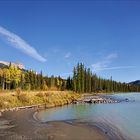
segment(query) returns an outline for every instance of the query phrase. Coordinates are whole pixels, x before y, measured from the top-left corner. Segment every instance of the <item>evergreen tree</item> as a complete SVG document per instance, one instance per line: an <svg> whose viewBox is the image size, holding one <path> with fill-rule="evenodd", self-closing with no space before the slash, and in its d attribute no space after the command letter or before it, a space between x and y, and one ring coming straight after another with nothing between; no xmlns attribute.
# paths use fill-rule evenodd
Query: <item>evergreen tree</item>
<svg viewBox="0 0 140 140"><path fill-rule="evenodd" d="M84 70L84 66L81 62L80 67L80 72L81 76L80 74L81 78L81 92L84 93L85 89L85 75Z"/></svg>
<svg viewBox="0 0 140 140"><path fill-rule="evenodd" d="M73 74L73 89L76 93L77 91L77 72L76 67L74 67Z"/></svg>

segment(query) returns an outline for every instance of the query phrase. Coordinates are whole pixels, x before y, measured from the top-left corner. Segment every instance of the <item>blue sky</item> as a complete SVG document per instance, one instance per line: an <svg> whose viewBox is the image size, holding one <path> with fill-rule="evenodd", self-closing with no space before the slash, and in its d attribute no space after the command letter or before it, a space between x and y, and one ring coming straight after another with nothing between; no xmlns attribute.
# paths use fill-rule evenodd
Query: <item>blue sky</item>
<svg viewBox="0 0 140 140"><path fill-rule="evenodd" d="M45 75L60 75L66 78L72 72L73 66L79 62L83 62L86 66L91 68L93 72L105 78L109 78L112 76L114 80L125 82L134 81L132 80L140 79L140 62L139 64L140 56L140 2L131 0L127 1L115 0L101 0L95 1L85 0L60 0L62 1L56 0L27 0L1 0L0 3L0 60L16 62L20 62L24 64L27 69L33 69L40 72L42 70Z"/></svg>

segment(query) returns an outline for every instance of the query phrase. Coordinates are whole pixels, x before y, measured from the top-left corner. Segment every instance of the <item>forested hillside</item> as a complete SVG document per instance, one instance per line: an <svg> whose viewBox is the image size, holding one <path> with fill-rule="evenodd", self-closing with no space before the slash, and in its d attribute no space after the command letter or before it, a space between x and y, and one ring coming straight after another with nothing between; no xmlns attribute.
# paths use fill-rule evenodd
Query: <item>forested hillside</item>
<svg viewBox="0 0 140 140"><path fill-rule="evenodd" d="M39 73L39 74L34 71L30 70L24 70L24 71L12 65L9 65L9 67L0 69L0 89L3 90L13 90L17 88L21 88L23 90L72 90L79 93L83 93L100 92L123 92L140 91L140 87L124 83L117 82L113 80L111 79L113 78L108 79L104 79L92 73L90 69L85 67L84 64L81 63L74 67L73 74L73 76L68 78L67 80L60 77L56 77L52 76L51 77L43 76L42 72Z"/></svg>
<svg viewBox="0 0 140 140"><path fill-rule="evenodd" d="M140 86L140 80L135 80L137 81L133 81L129 83L131 85Z"/></svg>

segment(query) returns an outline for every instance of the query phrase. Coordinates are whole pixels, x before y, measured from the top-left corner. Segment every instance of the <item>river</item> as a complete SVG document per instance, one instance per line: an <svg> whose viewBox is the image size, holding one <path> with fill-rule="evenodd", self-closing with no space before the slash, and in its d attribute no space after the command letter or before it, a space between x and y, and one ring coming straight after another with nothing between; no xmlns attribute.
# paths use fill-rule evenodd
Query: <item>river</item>
<svg viewBox="0 0 140 140"><path fill-rule="evenodd" d="M71 120L78 120L83 122L87 122L92 125L93 124L98 124L98 127L101 127L101 129L108 128L112 131L116 132L120 132L124 137L126 139L140 140L140 93L120 93L118 94L108 95L106 96L111 96L117 98L124 99L128 98L130 102L125 102L110 104L83 104L71 105L60 107L49 109L43 110L38 113L38 117L42 122L55 121L64 120L62 121Z"/></svg>

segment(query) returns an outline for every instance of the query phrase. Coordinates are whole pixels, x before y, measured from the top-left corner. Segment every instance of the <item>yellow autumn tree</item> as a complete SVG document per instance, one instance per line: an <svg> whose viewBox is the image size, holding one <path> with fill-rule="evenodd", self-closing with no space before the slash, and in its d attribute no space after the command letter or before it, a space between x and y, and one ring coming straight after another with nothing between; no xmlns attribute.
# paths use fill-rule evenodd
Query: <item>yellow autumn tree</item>
<svg viewBox="0 0 140 140"><path fill-rule="evenodd" d="M11 83L13 80L17 86L21 80L21 75L24 77L22 74L22 71L19 69L13 66L10 66L9 69L10 75L10 79Z"/></svg>

